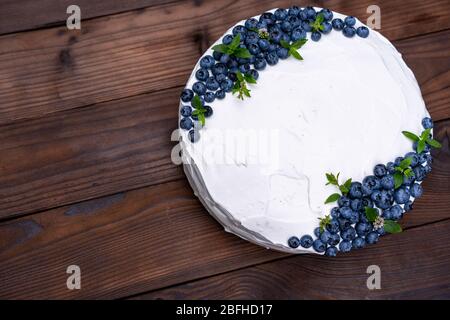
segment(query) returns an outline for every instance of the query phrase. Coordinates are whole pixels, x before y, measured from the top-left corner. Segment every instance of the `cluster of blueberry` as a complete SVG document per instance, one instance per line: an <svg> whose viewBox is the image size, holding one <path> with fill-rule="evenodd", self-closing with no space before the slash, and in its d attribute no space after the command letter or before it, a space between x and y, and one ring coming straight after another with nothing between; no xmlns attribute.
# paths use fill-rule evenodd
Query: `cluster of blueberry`
<svg viewBox="0 0 450 320"><path fill-rule="evenodd" d="M307 248L313 247L316 252L323 253L328 256L335 256L338 251L345 252L363 247L367 244L375 244L381 236L386 233L383 225L383 221L391 220L396 221L401 219L406 212L412 209L413 200L423 195L420 183L431 170L432 159L429 146L422 152L417 152L417 144L413 144L414 152L409 152L403 157L396 158L394 162L390 162L386 165L379 164L374 167L374 175L365 177L362 182L352 182L347 195L343 195L339 198L337 207L332 208L329 218L324 228L317 227L314 231L315 239L310 235L304 235L300 238L294 236L288 239L288 245L292 248L302 247ZM405 176L402 185L396 189L394 183L394 176L396 169L403 160L409 158L412 171L411 176ZM366 214L366 208L374 208L381 211L380 219L375 222L370 222ZM422 124L425 129L430 129L434 126L431 118L424 118Z"/></svg>
<svg viewBox="0 0 450 320"><path fill-rule="evenodd" d="M189 137L192 143L199 139L198 129L202 126L196 122L198 117L192 115L195 106L191 103L195 95L199 95L202 105L209 111L205 117L212 115L212 109L205 103L211 103L216 99L224 99L226 94L232 91L237 78L236 73L249 74L253 79L257 80L259 76L258 71L264 70L267 65L273 66L278 63L280 59L287 59L290 55L289 50L281 44L285 42L289 43L298 41L307 37L307 32L311 33L310 40L319 41L323 34L329 33L332 29L340 31L347 37L352 37L356 34L364 39L369 35L369 30L366 26L355 27L356 21L354 17L348 16L343 20L339 18L333 19L333 13L328 9L322 9L318 12L312 7L300 8L295 5L288 9L279 8L274 13L268 12L261 15L259 19L253 18L246 20L245 25L238 25L233 28L232 33L224 36L221 42L225 45L230 45L235 37L239 34L240 38L240 43L239 47L248 51L250 57L240 57L215 51L210 55L204 56L200 61L200 67L195 74L196 80L191 89L185 88L181 94L181 102L192 105L184 105L181 109L182 118L180 124L181 129L189 130Z"/></svg>

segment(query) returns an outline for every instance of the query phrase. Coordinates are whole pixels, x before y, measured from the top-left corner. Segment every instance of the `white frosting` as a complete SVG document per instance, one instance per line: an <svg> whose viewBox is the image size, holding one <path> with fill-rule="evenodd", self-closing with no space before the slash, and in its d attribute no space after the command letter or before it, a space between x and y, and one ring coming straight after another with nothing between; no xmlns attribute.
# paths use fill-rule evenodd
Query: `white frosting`
<svg viewBox="0 0 450 320"><path fill-rule="evenodd" d="M421 132L421 119L428 115L416 79L392 44L378 32L371 30L368 38L346 38L341 32L333 31L318 42L308 41L299 51L305 60L299 61L291 57L261 71L257 85L250 86L252 97L241 101L229 92L223 100L216 100L210 104L214 111L213 116L207 119L205 128L200 131L201 140L194 144L186 142L183 149L185 158L192 159L195 164L184 168L194 189L209 211L230 231L246 239L271 248L298 253L315 251L311 249L290 249L287 245L288 237L312 234L319 222L318 218L325 216L335 204L325 205L323 200L338 190L333 186L326 186L325 172L340 173L342 179L351 178L358 182L371 173L377 163L386 163L411 151L411 142L401 134L402 130ZM258 134L267 134L270 139L259 139L270 146L271 161L261 161L251 149L243 160L235 154L229 140L218 137L217 133L230 133L231 129L246 140L242 130L254 130ZM186 86L190 88L195 81L195 72L199 67L198 63ZM182 140L187 141L187 131L182 131ZM223 163L213 163L218 154ZM334 17L346 17L334 12ZM205 54L213 54L209 48Z"/></svg>

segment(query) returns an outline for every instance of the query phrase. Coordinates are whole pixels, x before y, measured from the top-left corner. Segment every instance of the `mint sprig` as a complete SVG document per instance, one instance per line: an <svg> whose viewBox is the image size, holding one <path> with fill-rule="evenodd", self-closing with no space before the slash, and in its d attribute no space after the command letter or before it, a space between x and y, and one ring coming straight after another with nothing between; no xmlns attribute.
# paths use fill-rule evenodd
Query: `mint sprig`
<svg viewBox="0 0 450 320"><path fill-rule="evenodd" d="M442 146L437 140L433 139L430 137L431 129L427 129L422 132L420 136L408 131L402 131L402 134L406 137L414 142L417 142L417 151L419 154L423 152L424 151L427 144L432 147L435 148L441 148Z"/></svg>
<svg viewBox="0 0 450 320"><path fill-rule="evenodd" d="M192 100L192 105L195 109L192 113L193 116L197 116L203 127L205 124L205 116L206 110L203 106L200 97L197 95L196 94Z"/></svg>
<svg viewBox="0 0 450 320"><path fill-rule="evenodd" d="M390 233L397 233L402 232L402 228L401 225L397 222L393 220L386 220L379 216L379 213L377 209L368 207L365 207L365 212L367 219L377 227L379 228L383 227L385 232Z"/></svg>
<svg viewBox="0 0 450 320"><path fill-rule="evenodd" d="M395 171L396 171L393 176L394 180L394 186L396 190L398 188L403 184L404 178L408 178L412 176L413 174L412 168L410 166L412 162L412 158L411 157L407 157L400 162L399 166L395 166Z"/></svg>
<svg viewBox="0 0 450 320"><path fill-rule="evenodd" d="M315 21L311 22L310 25L312 29L312 32L317 32L322 31L324 30L324 26L321 24L323 23L325 19L324 20L324 15L321 13L317 15Z"/></svg>
<svg viewBox="0 0 450 320"><path fill-rule="evenodd" d="M239 58L251 58L252 56L248 49L240 47L241 35L238 33L233 39L231 43L227 45L226 44L222 44L216 45L212 47L212 50L215 51L225 54Z"/></svg>
<svg viewBox="0 0 450 320"><path fill-rule="evenodd" d="M330 173L326 173L327 182L326 185L333 185L337 186L341 193L344 195L348 194L352 182L351 178L347 180L342 184L339 184L339 177L340 173L339 173L335 176L334 174ZM325 204L331 203L336 201L340 198L341 194L337 193L334 193L328 197L325 201Z"/></svg>
<svg viewBox="0 0 450 320"><path fill-rule="evenodd" d="M331 216L329 215L327 215L323 218L318 218L320 222L319 225L320 231L323 232L325 230L326 226L330 224L331 222Z"/></svg>
<svg viewBox="0 0 450 320"><path fill-rule="evenodd" d="M292 44L284 40L281 40L280 42L281 46L287 49L288 51L288 55L291 56L292 56L298 60L303 60L303 58L298 51L307 41L307 39L301 39L292 43Z"/></svg>
<svg viewBox="0 0 450 320"><path fill-rule="evenodd" d="M243 75L240 71L236 72L236 76L237 78L232 89L232 93L234 94L238 93L238 98L244 101L244 97L251 97L250 92L252 91L248 89L247 84L255 84L257 83L255 79L250 75L248 74Z"/></svg>

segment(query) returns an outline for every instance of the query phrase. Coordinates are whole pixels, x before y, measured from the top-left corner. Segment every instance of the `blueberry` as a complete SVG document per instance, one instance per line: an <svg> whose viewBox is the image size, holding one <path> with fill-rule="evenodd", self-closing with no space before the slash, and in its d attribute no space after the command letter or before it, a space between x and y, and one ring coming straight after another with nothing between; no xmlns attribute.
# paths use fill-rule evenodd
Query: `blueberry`
<svg viewBox="0 0 450 320"><path fill-rule="evenodd" d="M218 73L215 77L215 78L219 83L219 84L224 81L227 77L225 74L221 73L219 75Z"/></svg>
<svg viewBox="0 0 450 320"><path fill-rule="evenodd" d="M276 50L276 52L277 56L281 59L285 59L288 58L289 54L288 56L288 50L285 48L281 47Z"/></svg>
<svg viewBox="0 0 450 320"><path fill-rule="evenodd" d="M201 57L200 64L201 68L204 68L208 69L215 65L215 59L211 55L207 55L202 58Z"/></svg>
<svg viewBox="0 0 450 320"><path fill-rule="evenodd" d="M397 166L392 162L388 162L386 166L388 173L393 174L396 172L395 167Z"/></svg>
<svg viewBox="0 0 450 320"><path fill-rule="evenodd" d="M219 63L227 64L231 59L231 57L227 54L222 54L222 56L221 56L219 61L221 62Z"/></svg>
<svg viewBox="0 0 450 320"><path fill-rule="evenodd" d="M367 207L371 208L373 207L373 203L372 200L366 197L362 198L362 203L364 208Z"/></svg>
<svg viewBox="0 0 450 320"><path fill-rule="evenodd" d="M424 167L420 165L419 165L415 167L414 166L413 171L415 179L415 181L422 181L425 177L426 174L425 171Z"/></svg>
<svg viewBox="0 0 450 320"><path fill-rule="evenodd" d="M359 236L363 236L367 234L367 233L371 231L371 225L367 223L361 222L359 223L357 223L355 227L356 232Z"/></svg>
<svg viewBox="0 0 450 320"><path fill-rule="evenodd" d="M263 70L265 69L267 64L265 59L261 59L260 58L256 59L256 60L254 64L255 69L258 70Z"/></svg>
<svg viewBox="0 0 450 320"><path fill-rule="evenodd" d="M180 119L180 128L184 129L185 130L190 130L193 126L193 122L191 118L187 117Z"/></svg>
<svg viewBox="0 0 450 320"><path fill-rule="evenodd" d="M276 19L281 21L286 19L288 15L288 11L287 10L282 8L279 8L275 10L274 14Z"/></svg>
<svg viewBox="0 0 450 320"><path fill-rule="evenodd" d="M245 39L245 37L247 30L244 26L240 25L238 25L234 27L232 31L233 35L236 36L238 34L240 34L241 38L241 41Z"/></svg>
<svg viewBox="0 0 450 320"><path fill-rule="evenodd" d="M432 170L432 169L431 165L428 164L423 167L425 174L427 174L431 172Z"/></svg>
<svg viewBox="0 0 450 320"><path fill-rule="evenodd" d="M410 191L409 189L411 196L414 196L412 197L417 198L421 196L423 192L423 190L420 184L415 183L410 187Z"/></svg>
<svg viewBox="0 0 450 320"><path fill-rule="evenodd" d="M316 12L314 8L312 7L307 7L305 8L307 16L308 19L312 19L312 20L316 18Z"/></svg>
<svg viewBox="0 0 450 320"><path fill-rule="evenodd" d="M221 63L218 63L214 65L211 70L212 70L213 75L224 74L228 73L227 72L227 69L225 64Z"/></svg>
<svg viewBox="0 0 450 320"><path fill-rule="evenodd" d="M405 203L404 208L405 211L411 211L413 208L413 201L409 200L409 201Z"/></svg>
<svg viewBox="0 0 450 320"><path fill-rule="evenodd" d="M249 18L251 19L246 20L245 25L246 28L251 29L256 29L258 25L258 20L254 18Z"/></svg>
<svg viewBox="0 0 450 320"><path fill-rule="evenodd" d="M368 221L366 214L365 213L365 211L360 211L359 218L359 222L365 223L369 223L369 219Z"/></svg>
<svg viewBox="0 0 450 320"><path fill-rule="evenodd" d="M315 41L316 42L320 40L321 38L321 33L316 31L312 32L311 36L311 40Z"/></svg>
<svg viewBox="0 0 450 320"><path fill-rule="evenodd" d="M336 31L340 31L343 30L344 26L344 21L342 19L338 18L332 20L332 25L333 29L338 30Z"/></svg>
<svg viewBox="0 0 450 320"><path fill-rule="evenodd" d="M253 69L251 69L247 74L251 76L253 79L258 80L259 76L259 74L257 70Z"/></svg>
<svg viewBox="0 0 450 320"><path fill-rule="evenodd" d="M385 231L384 227L380 227L382 228L378 228L376 231L380 236L385 235L386 232Z"/></svg>
<svg viewBox="0 0 450 320"><path fill-rule="evenodd" d="M183 102L189 102L193 99L194 95L193 91L189 89L184 89L182 92L180 97Z"/></svg>
<svg viewBox="0 0 450 320"><path fill-rule="evenodd" d="M271 52L277 51L276 50L279 46L277 44L271 43L269 46L268 50L266 51L270 53Z"/></svg>
<svg viewBox="0 0 450 320"><path fill-rule="evenodd" d="M410 195L410 194L408 189L404 187L399 187L394 193L394 200L399 204L404 204L409 201Z"/></svg>
<svg viewBox="0 0 450 320"><path fill-rule="evenodd" d="M374 175L379 178L380 178L386 175L387 171L387 169L385 165L383 164L377 164L374 168Z"/></svg>
<svg viewBox="0 0 450 320"><path fill-rule="evenodd" d="M248 51L253 55L257 55L260 51L260 47L256 44L249 44L248 47Z"/></svg>
<svg viewBox="0 0 450 320"><path fill-rule="evenodd" d="M240 65L239 64L237 60L233 58L229 60L226 64L226 65L229 69L236 68Z"/></svg>
<svg viewBox="0 0 450 320"><path fill-rule="evenodd" d="M351 203L349 198L345 196L341 196L338 200L338 203L339 207L349 207Z"/></svg>
<svg viewBox="0 0 450 320"><path fill-rule="evenodd" d="M285 31L283 32L288 32L292 31L293 28L292 25L289 21L283 21L283 23L281 25L281 30Z"/></svg>
<svg viewBox="0 0 450 320"><path fill-rule="evenodd" d="M402 157L397 157L394 162L395 167L396 166L399 166L402 160L403 162L404 158Z"/></svg>
<svg viewBox="0 0 450 320"><path fill-rule="evenodd" d="M373 231L369 233L368 233L365 239L368 244L374 244L378 242L379 236L378 232Z"/></svg>
<svg viewBox="0 0 450 320"><path fill-rule="evenodd" d="M273 65L277 64L279 59L276 53L272 52L271 52L267 54L265 58L266 58L266 60L269 65Z"/></svg>
<svg viewBox="0 0 450 320"><path fill-rule="evenodd" d="M327 230L325 230L321 233L320 238L320 239L323 243L327 244L328 243L330 239L332 234Z"/></svg>
<svg viewBox="0 0 450 320"><path fill-rule="evenodd" d="M306 10L300 10L298 14L298 17L302 20L308 20L307 14Z"/></svg>
<svg viewBox="0 0 450 320"><path fill-rule="evenodd" d="M282 32L278 30L272 30L274 31L270 32L270 38L273 42L278 43L280 42L282 36Z"/></svg>
<svg viewBox="0 0 450 320"><path fill-rule="evenodd" d="M351 251L352 247L352 243L350 241L344 240L346 241L341 241L339 244L339 250L342 252L347 252Z"/></svg>
<svg viewBox="0 0 450 320"><path fill-rule="evenodd" d="M183 117L187 117L191 116L192 110L193 109L189 106L184 106L180 109L180 113Z"/></svg>
<svg viewBox="0 0 450 320"><path fill-rule="evenodd" d="M332 26L329 22L325 22L321 25L323 26L323 30L320 31L324 34L327 34L331 32L332 28Z"/></svg>
<svg viewBox="0 0 450 320"><path fill-rule="evenodd" d="M226 79L220 83L220 87L223 91L228 92L230 92L232 90L233 86L233 82L228 78Z"/></svg>
<svg viewBox="0 0 450 320"><path fill-rule="evenodd" d="M380 189L381 185L379 178L378 178L374 176L368 176L364 178L362 184L362 191L364 195L369 195L375 190L376 190Z"/></svg>
<svg viewBox="0 0 450 320"><path fill-rule="evenodd" d="M333 12L330 10L325 8L320 11L320 12L323 16L325 21L331 21L333 17Z"/></svg>
<svg viewBox="0 0 450 320"><path fill-rule="evenodd" d="M349 194L350 198L356 199L354 198L362 198L363 193L362 192L362 184L359 182L352 182L349 189Z"/></svg>
<svg viewBox="0 0 450 320"><path fill-rule="evenodd" d="M415 152L409 152L405 155L404 159L409 158L411 159L411 162L410 166L412 167L416 166L419 162L419 155Z"/></svg>
<svg viewBox="0 0 450 320"><path fill-rule="evenodd" d="M313 243L313 248L315 251L320 253L325 251L326 249L326 244L321 241L320 239L316 239Z"/></svg>
<svg viewBox="0 0 450 320"><path fill-rule="evenodd" d="M351 208L347 207L343 207L339 210L340 214L340 217L347 219L350 219L352 215L352 211L353 212Z"/></svg>
<svg viewBox="0 0 450 320"><path fill-rule="evenodd" d="M266 23L267 25L271 25L275 23L276 19L273 13L269 12L264 12L260 17L260 21L262 21Z"/></svg>
<svg viewBox="0 0 450 320"><path fill-rule="evenodd" d="M294 16L289 16L287 19L291 26L291 30L289 30L289 32L298 27L301 25L301 21L298 17ZM288 32L287 30L286 32Z"/></svg>
<svg viewBox="0 0 450 320"><path fill-rule="evenodd" d="M223 54L217 51L214 51L213 54L213 58L218 61L219 61L222 55Z"/></svg>
<svg viewBox="0 0 450 320"><path fill-rule="evenodd" d="M205 94L207 89L205 84L202 82L195 82L192 88L195 93L199 95L201 95Z"/></svg>
<svg viewBox="0 0 450 320"><path fill-rule="evenodd" d="M331 209L331 217L336 218L338 218L340 216L339 207L335 207Z"/></svg>
<svg viewBox="0 0 450 320"><path fill-rule="evenodd" d="M191 130L190 130L188 134L189 134L189 140L193 143L198 142L198 141L200 138L200 134L198 130L193 129Z"/></svg>
<svg viewBox="0 0 450 320"><path fill-rule="evenodd" d="M390 190L394 188L395 184L394 180L393 175L389 174L381 178L381 187L386 190Z"/></svg>
<svg viewBox="0 0 450 320"><path fill-rule="evenodd" d="M260 39L258 34L253 32L248 34L245 40L245 45L246 43L247 47L252 44L257 44L259 40Z"/></svg>
<svg viewBox="0 0 450 320"><path fill-rule="evenodd" d="M301 26L302 29L306 32L311 32L312 30L312 28L309 22L307 21L302 21Z"/></svg>
<svg viewBox="0 0 450 320"><path fill-rule="evenodd" d="M363 203L361 199L356 198L356 199L351 200L351 203L350 208L355 211L361 211L364 207L363 208Z"/></svg>
<svg viewBox="0 0 450 320"><path fill-rule="evenodd" d="M344 21L346 25L346 26L353 27L356 23L356 19L352 16L347 16Z"/></svg>
<svg viewBox="0 0 450 320"><path fill-rule="evenodd" d="M393 204L393 196L390 191L385 190L381 190L380 193L380 199L376 201L375 202L376 206L382 209L386 209Z"/></svg>
<svg viewBox="0 0 450 320"><path fill-rule="evenodd" d="M401 206L397 204L397 205L392 206L389 210L390 212L390 219L395 220L400 220L402 218L403 214L403 210Z"/></svg>
<svg viewBox="0 0 450 320"><path fill-rule="evenodd" d="M344 36L345 36L349 38L353 37L355 35L356 31L354 27L346 26L345 28L344 26L343 32Z"/></svg>
<svg viewBox="0 0 450 320"><path fill-rule="evenodd" d="M413 170L411 174L409 177L405 176L404 179L403 184L404 186L408 186L415 181L415 175Z"/></svg>
<svg viewBox="0 0 450 320"><path fill-rule="evenodd" d="M206 85L207 89L213 91L217 90L220 86L219 82L214 78L216 77L209 77L206 81Z"/></svg>
<svg viewBox="0 0 450 320"><path fill-rule="evenodd" d="M356 230L352 227L348 227L348 228L341 232L341 234L340 234L342 239L345 240L349 241L353 240L356 236Z"/></svg>
<svg viewBox="0 0 450 320"><path fill-rule="evenodd" d="M288 243L289 247L294 248L294 249L298 247L300 245L300 241L297 237L293 236L288 239Z"/></svg>
<svg viewBox="0 0 450 320"><path fill-rule="evenodd" d="M320 227L316 227L314 230L314 234L318 239L320 236L321 232Z"/></svg>
<svg viewBox="0 0 450 320"><path fill-rule="evenodd" d="M364 238L360 237L355 238L352 242L352 248L355 249L359 249L365 247L366 242Z"/></svg>
<svg viewBox="0 0 450 320"><path fill-rule="evenodd" d="M250 64L246 63L247 64L243 64L239 67L239 71L244 74L250 71L251 69L251 68Z"/></svg>
<svg viewBox="0 0 450 320"><path fill-rule="evenodd" d="M313 242L313 238L309 235L303 235L300 239L300 245L304 248L310 248L312 246Z"/></svg>
<svg viewBox="0 0 450 320"><path fill-rule="evenodd" d="M422 127L423 125L424 129L429 129L433 128L433 122L431 118L427 117L425 117L424 119L423 117L422 123Z"/></svg>
<svg viewBox="0 0 450 320"><path fill-rule="evenodd" d="M326 229L333 234L335 234L339 232L339 223L337 219L336 218L332 218L329 224L327 224Z"/></svg>
<svg viewBox="0 0 450 320"><path fill-rule="evenodd" d="M339 227L341 231L345 230L349 227L351 226L351 222L347 219L341 217L337 219L339 224Z"/></svg>
<svg viewBox="0 0 450 320"><path fill-rule="evenodd" d="M205 102L212 103L215 99L215 93L210 91L208 92L206 92L204 96Z"/></svg>
<svg viewBox="0 0 450 320"><path fill-rule="evenodd" d="M336 247L335 246L331 246L326 249L325 254L327 256L334 257L336 256L338 251Z"/></svg>
<svg viewBox="0 0 450 320"><path fill-rule="evenodd" d="M419 163L421 164L430 163L432 160L431 155L428 153L423 153L419 154Z"/></svg>
<svg viewBox="0 0 450 320"><path fill-rule="evenodd" d="M292 32L291 36L291 40L295 42L295 41L306 38L306 33L303 29L299 28L297 28Z"/></svg>
<svg viewBox="0 0 450 320"><path fill-rule="evenodd" d="M209 77L209 73L208 70L204 68L200 68L196 73L195 76L198 80L203 81L207 81L205 80Z"/></svg>
<svg viewBox="0 0 450 320"><path fill-rule="evenodd" d="M288 10L288 15L293 16L297 16L299 14L300 10L301 9L297 6L291 6Z"/></svg>
<svg viewBox="0 0 450 320"><path fill-rule="evenodd" d="M222 43L226 45L229 45L232 41L234 37L230 34L229 34L225 36L224 36L222 40Z"/></svg>
<svg viewBox="0 0 450 320"><path fill-rule="evenodd" d="M369 30L368 28L364 26L361 26L356 29L356 31L357 35L362 38L367 38L369 34Z"/></svg>
<svg viewBox="0 0 450 320"><path fill-rule="evenodd" d="M331 234L330 238L328 240L328 244L333 246L337 245L340 241L340 235L336 233L332 234Z"/></svg>
<svg viewBox="0 0 450 320"><path fill-rule="evenodd" d="M221 90L217 90L215 94L217 99L221 99L220 100L225 98L225 93L226 95L225 91Z"/></svg>

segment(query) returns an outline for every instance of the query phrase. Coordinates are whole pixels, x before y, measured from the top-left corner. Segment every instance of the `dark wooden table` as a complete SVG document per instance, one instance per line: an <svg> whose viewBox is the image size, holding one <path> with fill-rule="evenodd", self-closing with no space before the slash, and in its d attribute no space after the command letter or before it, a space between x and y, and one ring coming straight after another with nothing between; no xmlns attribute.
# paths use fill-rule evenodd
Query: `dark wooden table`
<svg viewBox="0 0 450 320"><path fill-rule="evenodd" d="M138 299L173 298L249 298L304 299L450 298L450 2L446 0L376 1L381 9L381 32L394 43L416 75L429 111L436 122L436 135L444 147L434 153L433 172L424 183L425 193L402 223L404 234L387 236L377 245L331 259L313 255L293 256L266 250L226 233L207 213L193 194L180 167L171 163L170 153L174 145L169 136L176 127L179 94L195 63L204 50L234 22L278 6L313 4L356 16L365 21L371 0L287 1L261 0L168 0L98 1L78 0L82 15L81 31L65 28L66 8L73 1L51 0L0 0L0 298L134 298ZM381 266L381 290L368 290L366 268L374 264ZM81 290L67 290L68 265L78 265L81 269Z"/></svg>

